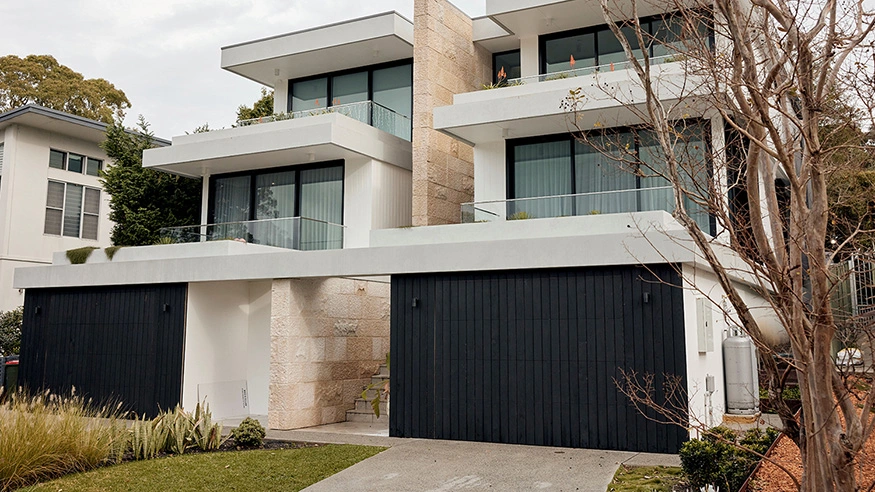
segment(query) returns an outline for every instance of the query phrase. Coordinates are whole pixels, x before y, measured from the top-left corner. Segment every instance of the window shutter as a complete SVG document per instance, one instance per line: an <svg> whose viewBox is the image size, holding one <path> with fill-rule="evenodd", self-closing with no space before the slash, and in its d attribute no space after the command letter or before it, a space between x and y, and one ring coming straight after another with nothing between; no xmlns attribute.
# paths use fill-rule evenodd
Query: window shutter
<svg viewBox="0 0 875 492"><path fill-rule="evenodd" d="M0 142L0 175L2 175L3 164L4 156L4 143Z"/></svg>
<svg viewBox="0 0 875 492"><path fill-rule="evenodd" d="M71 237L80 237L81 216L83 200L83 187L79 185L67 184L66 197L64 210L63 235Z"/></svg>

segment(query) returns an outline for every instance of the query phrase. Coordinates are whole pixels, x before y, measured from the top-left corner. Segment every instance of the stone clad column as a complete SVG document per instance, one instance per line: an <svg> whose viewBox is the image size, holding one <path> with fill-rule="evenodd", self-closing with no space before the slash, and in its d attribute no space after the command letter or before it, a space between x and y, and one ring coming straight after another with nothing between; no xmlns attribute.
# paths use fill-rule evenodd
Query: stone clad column
<svg viewBox="0 0 875 492"><path fill-rule="evenodd" d="M279 279L272 281L270 391L268 413L269 427L275 429L292 429L345 421L346 411L353 408L355 400L383 362L389 350L390 287L388 283L337 278L321 279Z"/></svg>
<svg viewBox="0 0 875 492"><path fill-rule="evenodd" d="M484 49L473 45L472 19L446 0L414 0L414 62L413 153L413 226L459 223L461 203L473 201L474 191L473 148L433 129L433 108L453 104L453 95L481 89L483 84L491 82L491 55Z"/></svg>

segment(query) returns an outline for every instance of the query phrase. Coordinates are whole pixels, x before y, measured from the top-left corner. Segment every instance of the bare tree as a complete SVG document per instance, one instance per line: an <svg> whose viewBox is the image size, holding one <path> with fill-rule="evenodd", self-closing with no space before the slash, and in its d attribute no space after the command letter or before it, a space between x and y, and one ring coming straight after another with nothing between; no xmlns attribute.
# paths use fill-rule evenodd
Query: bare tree
<svg viewBox="0 0 875 492"><path fill-rule="evenodd" d="M800 447L804 471L799 487L803 491L856 490L855 463L875 425L872 410L875 394L869 387L860 392L852 376L836 364L830 351L837 334L837 321L833 311L833 294L839 283L830 266L835 258L854 251L870 217L864 217L840 239L830 237L829 177L858 165L855 160L873 155L862 135L871 122L875 77L872 73L872 42L875 19L860 0L715 0L705 3L676 0L633 0L629 3L599 0L604 17L626 54L636 90L612 90L610 85L596 84L638 116L661 155L662 166L646 171L661 176L674 190L674 216L690 236L697 255L711 268L728 301L727 313L762 351L761 365L768 378L769 395L782 418L785 433ZM736 141L710 149L714 170L703 175L702 160L690 157L687 128L682 122L690 113L719 115ZM788 336L791 369L781 370L774 356L774 342L759 324L739 287L738 277L759 288ZM641 13L673 12L680 29L671 41L684 70L682 80L640 48L664 41L640 24ZM801 419L797 419L779 396L790 371L798 376L802 404ZM743 212L727 199L726 184L747 194ZM573 90L567 106L578 114L587 109L583 92ZM718 222L718 235L703 229L697 214L704 210ZM703 24L711 34L701 36Z"/></svg>

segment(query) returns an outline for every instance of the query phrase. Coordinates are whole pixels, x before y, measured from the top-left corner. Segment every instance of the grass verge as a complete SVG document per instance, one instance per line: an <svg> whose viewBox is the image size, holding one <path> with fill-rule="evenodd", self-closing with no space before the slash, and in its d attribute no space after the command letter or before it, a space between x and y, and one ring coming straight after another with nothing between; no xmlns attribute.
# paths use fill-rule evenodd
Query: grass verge
<svg viewBox="0 0 875 492"><path fill-rule="evenodd" d="M327 445L294 449L262 450L190 454L144 461L132 462L68 476L21 490L28 491L103 492L129 492L167 490L183 492L226 490L231 491L297 491L322 480L354 464L379 453L386 448L349 445Z"/></svg>
<svg viewBox="0 0 875 492"><path fill-rule="evenodd" d="M671 492L675 490L684 490L685 483L682 470L678 467L664 467L660 466L640 467L628 467L621 465L608 487L606 492Z"/></svg>

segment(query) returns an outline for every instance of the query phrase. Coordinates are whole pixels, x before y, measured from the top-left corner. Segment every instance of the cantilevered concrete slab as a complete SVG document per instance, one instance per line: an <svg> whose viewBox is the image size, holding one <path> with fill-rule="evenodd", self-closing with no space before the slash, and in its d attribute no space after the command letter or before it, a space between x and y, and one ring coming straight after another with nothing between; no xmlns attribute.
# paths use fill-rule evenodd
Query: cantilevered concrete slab
<svg viewBox="0 0 875 492"><path fill-rule="evenodd" d="M413 23L394 11L371 16L229 46L222 48L221 63L222 68L271 87L279 80L287 80L340 70L411 58L413 54Z"/></svg>
<svg viewBox="0 0 875 492"><path fill-rule="evenodd" d="M174 137L172 146L145 151L143 161L144 166L190 177L200 177L208 175L341 159L366 158L379 160L408 170L412 167L412 143L337 112L242 127Z"/></svg>

